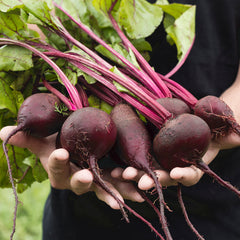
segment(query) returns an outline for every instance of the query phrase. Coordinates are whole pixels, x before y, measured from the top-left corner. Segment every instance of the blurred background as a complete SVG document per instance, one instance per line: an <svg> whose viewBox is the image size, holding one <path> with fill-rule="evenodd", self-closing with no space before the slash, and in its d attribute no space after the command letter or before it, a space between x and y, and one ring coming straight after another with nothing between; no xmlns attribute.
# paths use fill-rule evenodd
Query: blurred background
<svg viewBox="0 0 240 240"><path fill-rule="evenodd" d="M41 240L42 236L42 222L43 210L46 199L50 190L50 185L48 180L43 181L45 182L39 183L36 182L32 184L31 188L27 189L24 193L18 194L20 203L18 207L17 219L16 224L16 231L14 236L14 240ZM10 239L10 235L12 231L13 220L14 204L14 197L12 189L7 188L2 190L0 187L0 240L6 240Z"/></svg>

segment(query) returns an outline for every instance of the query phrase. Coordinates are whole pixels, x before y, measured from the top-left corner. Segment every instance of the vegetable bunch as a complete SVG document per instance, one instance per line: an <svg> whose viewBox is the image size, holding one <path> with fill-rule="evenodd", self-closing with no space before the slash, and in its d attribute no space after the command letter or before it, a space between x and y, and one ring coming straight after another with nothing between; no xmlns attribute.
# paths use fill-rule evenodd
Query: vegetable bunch
<svg viewBox="0 0 240 240"><path fill-rule="evenodd" d="M186 59L194 42L195 20L195 5L170 4L165 0L159 0L154 3L150 3L144 0L76 0L58 1L3 0L0 5L0 91L4 94L0 94L0 126L13 124L18 115L18 129L3 143L2 156L7 156L8 162L1 156L0 163L2 167L0 178L0 186L17 188L18 192L22 192L34 182L46 180L46 174L37 158L24 149L6 148L9 138L19 130L42 137L32 128L37 122L27 121L30 110L26 110L26 101L35 102L30 99L38 93L54 95L61 102L51 106L51 111L56 112L62 116L61 125L48 133L60 132L57 145L67 149L73 162L81 168L87 167L93 172L94 181L117 200L124 218L128 222L126 209L146 223L160 238L164 239L149 222L120 200L110 191L101 177L97 161L107 154L117 156L124 166L131 166L144 171L154 180L159 200L159 208L151 202L145 192L138 190L155 210L159 217L166 239L172 239L164 213L166 206L161 186L154 171L153 162L155 161L167 171L178 166L182 167L194 165L213 177L221 184L240 196L239 190L220 178L202 161L202 157L207 150L210 141L231 131L240 132L240 127L236 122L230 108L216 97L211 96L198 100L186 89L170 78L180 68ZM161 24L165 28L169 44L176 44L178 64L165 76L155 71L148 63L151 46L146 40ZM181 186L179 185L179 199L187 222L198 238L203 239L189 220L181 196ZM185 126L192 126L193 131L186 133ZM38 31L32 30L31 23L38 27ZM10 184L7 177L7 170L10 177ZM17 207L17 194L15 190L16 205ZM37 104L31 111L38 108ZM44 108L48 109L47 102ZM38 104L43 102L38 100Z"/></svg>

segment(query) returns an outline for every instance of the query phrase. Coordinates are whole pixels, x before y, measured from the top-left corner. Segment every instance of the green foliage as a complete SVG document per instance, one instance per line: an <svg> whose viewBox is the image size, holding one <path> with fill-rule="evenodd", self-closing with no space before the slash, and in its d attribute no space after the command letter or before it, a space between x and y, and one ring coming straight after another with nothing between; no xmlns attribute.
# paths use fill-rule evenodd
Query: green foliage
<svg viewBox="0 0 240 240"><path fill-rule="evenodd" d="M151 4L144 0L120 0L119 10L117 12L117 19L119 23L123 28L126 32L130 39L135 39L144 38L152 34L155 30L160 24L163 18L163 12L161 8L157 5Z"/></svg>
<svg viewBox="0 0 240 240"><path fill-rule="evenodd" d="M162 24L167 32L167 37L170 43L177 47L179 62L193 42L195 31L195 5L169 4L167 0L158 0L153 5L144 0L64 0L54 0L59 4L75 19L82 22L115 50L133 64L139 67L134 54L124 48L118 35L112 26L108 14L113 2L117 2L111 13L125 34L145 58L149 59L148 52L152 50L146 38L154 32L157 27ZM80 49L66 42L62 37L57 35L56 32L61 33L64 26L70 34L92 50L96 50L117 65L109 70L121 75L118 69L119 60L103 47L97 44L60 10L54 8L53 2L49 0L34 1L30 0L0 0L0 38L6 38L24 41L32 41L36 44L40 43L39 33L28 28L29 24L36 24L42 30L46 37L46 43L63 52L72 52L88 59L92 59ZM49 82L56 82L61 80L54 70L46 63L24 48L11 45L5 46L1 45L0 50L0 128L9 125L15 125L19 108L25 98L32 94L34 90L47 91L43 86L37 85L43 76ZM13 148L9 146L9 151L14 178L18 181L17 188L19 192L23 192L36 181L42 182L47 177L38 159L25 149ZM73 65L64 60L53 59L66 75L72 84L76 84L80 76L85 78L89 85L97 81L81 71ZM6 160L1 147L0 149L0 187L10 187L7 171ZM112 108L100 100L98 107L110 112ZM127 89L118 83L114 82L119 92L130 93ZM64 89L58 86L62 92L67 93ZM58 111L65 112L59 107ZM56 15L53 15L53 9Z"/></svg>
<svg viewBox="0 0 240 240"><path fill-rule="evenodd" d="M171 44L175 44L177 48L179 62L182 59L188 50L192 43L195 35L195 17L196 7L191 5L175 4L170 4L168 5L163 5L161 6L166 15L164 21L164 26L167 33L167 38L170 43Z"/></svg>
<svg viewBox="0 0 240 240"><path fill-rule="evenodd" d="M27 70L33 67L32 57L32 53L28 50L21 47L16 46L12 46L8 45L10 46L4 46L0 48L0 56L1 60L0 65L0 71L22 71Z"/></svg>
<svg viewBox="0 0 240 240"><path fill-rule="evenodd" d="M18 192L22 192L32 185L34 181L41 182L47 179L47 175L45 171L36 156L31 153L26 149L15 147L8 145L8 153L10 160L10 162L12 169L13 178L16 180L17 184L16 184ZM0 150L0 187L4 188L7 187L11 187L8 176L8 169L7 164L3 150L2 146L2 142L0 141L1 145Z"/></svg>

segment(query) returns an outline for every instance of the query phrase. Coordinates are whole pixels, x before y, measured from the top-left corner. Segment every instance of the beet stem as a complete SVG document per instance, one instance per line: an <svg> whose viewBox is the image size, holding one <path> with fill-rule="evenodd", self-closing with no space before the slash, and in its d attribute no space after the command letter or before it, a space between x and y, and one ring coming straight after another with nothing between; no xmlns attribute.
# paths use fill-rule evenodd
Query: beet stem
<svg viewBox="0 0 240 240"><path fill-rule="evenodd" d="M96 158L94 156L90 156L89 161L89 166L93 174L95 179L95 183L96 183L100 186L115 199L118 203L120 207L120 209L126 222L129 222L129 220L127 215L123 207L123 205L119 198L112 192L100 176L98 169L98 164L97 166Z"/></svg>
<svg viewBox="0 0 240 240"><path fill-rule="evenodd" d="M161 240L165 240L164 239L160 233L152 226L152 224L135 211L126 204L119 199L108 187L101 177L100 176L98 171L98 167L96 162L96 158L94 156L90 156L89 161L89 166L93 174L94 174L95 182L97 184L101 187L108 193L118 202L124 218L129 224L129 220L125 211L123 208L124 207L127 209L134 215L142 221L147 225L149 226L152 231L156 233L156 235L160 237Z"/></svg>
<svg viewBox="0 0 240 240"><path fill-rule="evenodd" d="M121 39L127 50L131 49L141 66L143 70L149 76L151 81L153 82L147 81L144 86L149 85L149 89L154 91L157 95L159 97L170 97L172 96L170 91L162 80L160 76L158 75L144 58L129 40L120 28L117 22L116 21L113 17L110 11L109 12L109 18L111 22L113 27L116 31Z"/></svg>
<svg viewBox="0 0 240 240"><path fill-rule="evenodd" d="M162 225L162 228L166 236L167 240L171 240L173 239L169 230L167 221L165 215L164 211L165 209L165 203L161 184L160 184L156 175L151 169L145 169L145 170L150 176L153 180L155 184L155 187L157 191L159 198L159 204L160 214L159 218Z"/></svg>
<svg viewBox="0 0 240 240"><path fill-rule="evenodd" d="M240 191L230 183L226 181L223 180L223 179L210 169L208 165L201 160L196 162L196 167L197 167L202 170L202 171L210 176L215 180L221 185L225 187L233 192L240 198Z"/></svg>
<svg viewBox="0 0 240 240"><path fill-rule="evenodd" d="M19 125L14 129L12 130L8 136L3 142L2 144L4 153L6 157L7 163L8 168L9 178L12 188L15 200L14 214L13 223L12 232L10 236L10 240L12 240L16 229L16 221L18 205L19 204L18 195L16 190L12 173L10 161L8 154L8 150L6 146L11 137L17 133L17 132L22 130L23 129L23 125Z"/></svg>
<svg viewBox="0 0 240 240"><path fill-rule="evenodd" d="M124 206L126 208L134 215L142 221L147 225L149 226L152 231L156 233L156 235L160 237L161 240L164 240L163 236L154 228L152 224L140 215L126 204L122 202L122 203Z"/></svg>
<svg viewBox="0 0 240 240"><path fill-rule="evenodd" d="M193 232L195 233L199 240L204 240L204 239L193 225L190 220L187 213L184 202L183 203L182 192L182 186L179 182L178 185L177 192L178 198L178 200L182 210L184 217L186 221L186 222Z"/></svg>

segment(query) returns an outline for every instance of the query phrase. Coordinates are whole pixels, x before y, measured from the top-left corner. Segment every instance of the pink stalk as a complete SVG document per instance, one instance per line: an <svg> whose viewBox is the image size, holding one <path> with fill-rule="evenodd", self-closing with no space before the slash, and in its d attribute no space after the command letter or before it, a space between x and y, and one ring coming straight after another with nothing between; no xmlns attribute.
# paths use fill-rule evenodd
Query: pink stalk
<svg viewBox="0 0 240 240"><path fill-rule="evenodd" d="M173 80L170 79L165 77L166 76L161 75L163 80L164 80L169 89L173 92L173 94L184 101L191 107L195 106L196 102L197 104L198 99L193 96L189 91Z"/></svg>
<svg viewBox="0 0 240 240"><path fill-rule="evenodd" d="M44 77L42 80L43 84L48 90L54 94L67 106L69 110L73 111L77 109L75 107L72 103L68 98L56 89L49 84Z"/></svg>
<svg viewBox="0 0 240 240"><path fill-rule="evenodd" d="M129 40L120 28L115 20L111 14L109 12L109 17L111 21L114 28L120 37L127 50L131 49L131 50L135 55L137 59L140 64L142 69L150 76L154 83L152 84L154 85L160 89L162 94L163 94L163 97L170 97L172 96L171 93L161 78L153 69L145 59L138 51Z"/></svg>
<svg viewBox="0 0 240 240"><path fill-rule="evenodd" d="M195 36L188 50L185 55L182 59L169 73L164 76L167 78L169 78L177 72L182 66L185 62L187 58L188 57L191 50L193 46L195 41Z"/></svg>
<svg viewBox="0 0 240 240"><path fill-rule="evenodd" d="M69 13L60 6L58 4L54 3L54 5L70 18L75 24L85 32L94 40L100 44L104 47L115 56L119 59L132 71L138 76L139 80L143 82L145 86L146 86L157 94L157 96L162 97L164 97L164 95L156 86L152 81L151 78L142 71L140 70L125 58L120 54L112 48L105 42L100 38L92 31L86 26L82 23L73 18Z"/></svg>
<svg viewBox="0 0 240 240"><path fill-rule="evenodd" d="M60 32L55 32L59 35L62 35L62 37L70 42L74 45L81 49L82 50L95 60L96 62L102 66L107 68L111 68L112 67L109 63L99 56L94 52L83 44L77 40L73 37L71 35L62 25L62 31Z"/></svg>
<svg viewBox="0 0 240 240"><path fill-rule="evenodd" d="M88 89L95 95L99 98L107 103L112 106L114 106L120 102L123 100L120 98L115 94L103 85L98 82L97 82L94 84L88 84L86 80L82 77L78 79L80 80L79 81Z"/></svg>
<svg viewBox="0 0 240 240"><path fill-rule="evenodd" d="M68 109L71 110L75 110L82 107L81 99L80 99L77 91L75 87L71 84L69 80L59 67L49 58L43 53L29 45L25 43L15 40L0 38L0 45L16 45L20 46L29 50L35 54L40 57L52 67L61 79L63 82L67 90L72 101L72 109ZM67 103L65 104L70 104L68 103Z"/></svg>
<svg viewBox="0 0 240 240"><path fill-rule="evenodd" d="M50 53L52 52L46 52L45 54L47 55L60 57L83 64L89 68L91 68L100 72L100 73L117 82L126 88L132 93L134 94L149 105L164 121L169 118L171 117L171 113L170 113L156 101L152 98L136 84L133 80L127 79L125 79L111 71L107 69L102 67L95 63L79 56L75 56L73 55L60 52L56 52Z"/></svg>
<svg viewBox="0 0 240 240"><path fill-rule="evenodd" d="M162 117L161 117L150 109L145 106L133 97L125 93L121 92L118 91L115 85L111 82L105 79L105 78L89 68L85 66L80 63L75 62L71 62L75 65L80 69L89 75L94 78L105 86L111 90L127 102L131 105L137 109L148 119L153 123L156 127L161 128L162 124L164 123L166 119L163 120Z"/></svg>
<svg viewBox="0 0 240 240"><path fill-rule="evenodd" d="M88 97L85 91L79 83L78 85L77 83L76 88L78 91L79 95L82 100L83 104L83 107L87 107L89 106Z"/></svg>
<svg viewBox="0 0 240 240"><path fill-rule="evenodd" d="M116 93L116 94L130 103L138 109L140 110L138 111L144 111L146 116L146 117L150 118L156 126L160 127L163 122L161 121L159 116L154 113L154 112L147 108L133 97L127 94L119 92L115 86L115 85L106 80L106 79L95 72L92 71L92 75L91 72L90 74L91 70L85 67L88 71L89 75L95 78L97 78L97 80L105 85L107 89L109 89ZM48 55L57 57L61 57L74 60L75 62L71 62L78 67L79 65L76 61L79 60L79 56L63 53L55 49L54 51L50 52L46 52L45 55ZM41 47L40 45L37 47ZM152 117L147 117L149 116L151 116Z"/></svg>

